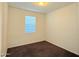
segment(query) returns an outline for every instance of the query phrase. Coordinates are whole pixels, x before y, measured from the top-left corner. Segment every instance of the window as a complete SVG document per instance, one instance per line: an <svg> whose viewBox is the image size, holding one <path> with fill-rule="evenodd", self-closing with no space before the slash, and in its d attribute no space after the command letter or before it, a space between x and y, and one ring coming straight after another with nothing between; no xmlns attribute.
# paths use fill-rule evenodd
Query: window
<svg viewBox="0 0 79 59"><path fill-rule="evenodd" d="M30 32L28 33L32 32L35 32L36 30L36 17L34 16L25 16L25 32Z"/></svg>

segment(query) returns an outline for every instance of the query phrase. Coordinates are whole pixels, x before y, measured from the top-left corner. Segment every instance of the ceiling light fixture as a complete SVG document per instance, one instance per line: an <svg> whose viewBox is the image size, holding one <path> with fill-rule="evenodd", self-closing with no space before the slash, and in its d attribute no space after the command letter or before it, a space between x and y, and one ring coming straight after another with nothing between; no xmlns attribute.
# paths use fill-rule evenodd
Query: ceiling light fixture
<svg viewBox="0 0 79 59"><path fill-rule="evenodd" d="M48 4L48 2L34 2L33 4L37 6L47 6Z"/></svg>

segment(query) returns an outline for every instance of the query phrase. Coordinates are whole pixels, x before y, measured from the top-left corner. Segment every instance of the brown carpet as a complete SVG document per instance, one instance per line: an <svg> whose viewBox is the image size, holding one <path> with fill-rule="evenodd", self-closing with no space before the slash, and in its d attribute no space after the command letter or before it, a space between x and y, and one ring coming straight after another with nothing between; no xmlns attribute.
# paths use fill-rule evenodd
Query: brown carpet
<svg viewBox="0 0 79 59"><path fill-rule="evenodd" d="M8 57L79 57L79 56L68 51L54 45L46 41L41 41L43 42L39 42L31 44L21 46L10 48L9 48L7 53L11 54L6 56Z"/></svg>

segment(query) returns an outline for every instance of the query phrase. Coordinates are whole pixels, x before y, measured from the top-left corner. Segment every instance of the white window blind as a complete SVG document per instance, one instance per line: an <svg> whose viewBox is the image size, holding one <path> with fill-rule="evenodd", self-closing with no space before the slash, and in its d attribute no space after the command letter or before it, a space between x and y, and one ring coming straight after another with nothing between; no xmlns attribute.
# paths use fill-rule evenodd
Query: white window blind
<svg viewBox="0 0 79 59"><path fill-rule="evenodd" d="M28 33L35 32L36 32L36 17L34 16L25 16L25 32L30 32Z"/></svg>

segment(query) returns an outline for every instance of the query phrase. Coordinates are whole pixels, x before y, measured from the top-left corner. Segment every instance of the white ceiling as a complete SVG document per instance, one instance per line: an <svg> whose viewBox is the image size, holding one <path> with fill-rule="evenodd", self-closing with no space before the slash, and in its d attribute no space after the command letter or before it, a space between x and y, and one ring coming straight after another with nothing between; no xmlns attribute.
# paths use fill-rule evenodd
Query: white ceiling
<svg viewBox="0 0 79 59"><path fill-rule="evenodd" d="M70 4L72 4L72 2L48 2L48 6L37 6L33 5L33 2L10 2L9 5L14 7L19 8L26 10L29 10L37 12L47 13L55 10L59 8L61 8Z"/></svg>

